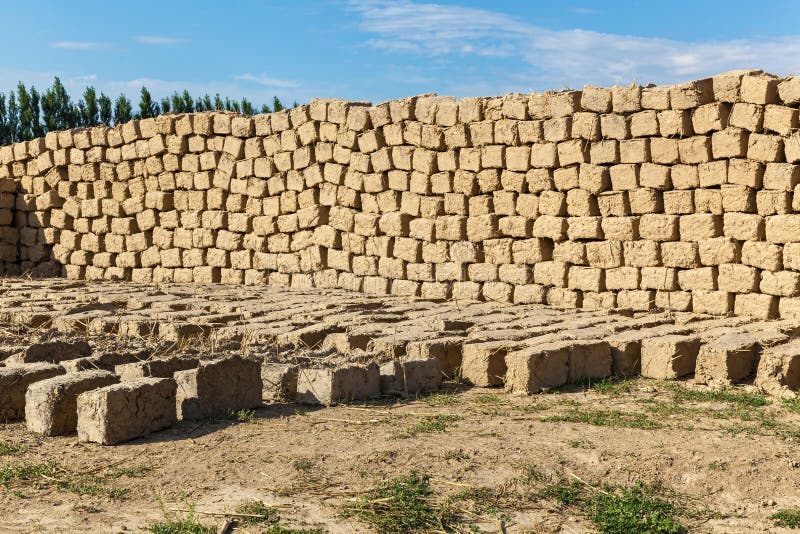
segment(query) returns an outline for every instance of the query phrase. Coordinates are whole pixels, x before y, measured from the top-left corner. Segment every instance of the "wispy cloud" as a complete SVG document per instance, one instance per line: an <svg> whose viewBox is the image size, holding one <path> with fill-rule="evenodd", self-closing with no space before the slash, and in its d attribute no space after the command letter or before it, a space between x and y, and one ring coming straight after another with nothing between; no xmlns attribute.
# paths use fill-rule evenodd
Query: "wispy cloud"
<svg viewBox="0 0 800 534"><path fill-rule="evenodd" d="M273 88L295 88L300 86L300 83L294 81L275 78L270 77L265 74L255 75L248 73L234 76L235 80L250 82L266 87Z"/></svg>
<svg viewBox="0 0 800 534"><path fill-rule="evenodd" d="M367 45L393 52L412 53L433 57L449 55L476 55L521 60L520 67L509 73L509 85L518 86L521 80L540 89L566 86L579 87L586 83L606 84L637 82L673 83L737 68L760 68L778 73L797 71L800 67L800 35L719 41L703 41L689 42L667 39L598 32L580 29L556 30L527 23L509 15L495 11L467 7L409 1L389 2L381 0L350 0L350 8L358 14L360 29L375 36Z"/></svg>
<svg viewBox="0 0 800 534"><path fill-rule="evenodd" d="M134 37L134 40L139 43L149 45L166 46L178 44L186 42L187 40L183 38L165 36L151 35L141 35Z"/></svg>
<svg viewBox="0 0 800 534"><path fill-rule="evenodd" d="M51 48L71 50L89 51L94 50L105 49L110 47L109 43L102 42L82 41L59 41L50 43Z"/></svg>

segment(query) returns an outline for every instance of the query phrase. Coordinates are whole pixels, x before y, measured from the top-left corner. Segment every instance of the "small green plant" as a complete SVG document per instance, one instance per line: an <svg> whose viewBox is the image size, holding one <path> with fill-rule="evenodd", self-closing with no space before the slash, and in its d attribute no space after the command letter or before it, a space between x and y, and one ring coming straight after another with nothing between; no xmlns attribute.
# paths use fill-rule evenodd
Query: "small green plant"
<svg viewBox="0 0 800 534"><path fill-rule="evenodd" d="M4 440L0 440L0 456L2 456L20 452L24 450L22 446L8 442Z"/></svg>
<svg viewBox="0 0 800 534"><path fill-rule="evenodd" d="M539 493L539 498L544 498L553 499L563 506L570 506L576 504L581 496L582 485L578 481L565 479L562 475L555 482L548 485Z"/></svg>
<svg viewBox="0 0 800 534"><path fill-rule="evenodd" d="M688 531L676 517L680 513L673 504L654 495L661 489L659 485L646 485L639 481L630 486L624 487L605 486L604 490L596 492L587 502L587 515L602 534L626 534L634 532L644 534L682 534Z"/></svg>
<svg viewBox="0 0 800 534"><path fill-rule="evenodd" d="M479 515L488 515L498 517L504 517L503 512L503 492L490 487L476 487L463 490L455 494L450 496L448 500L452 502L461 502L468 501L472 503L472 513Z"/></svg>
<svg viewBox="0 0 800 534"><path fill-rule="evenodd" d="M153 524L148 527L147 531L153 534L212 534L216 531L214 528L204 525L196 519L194 511L194 506L191 506L189 512L183 517L166 518L164 521Z"/></svg>
<svg viewBox="0 0 800 534"><path fill-rule="evenodd" d="M39 489L52 488L80 495L105 496L115 499L123 498L128 491L122 489L110 487L106 484L110 477L103 477L92 474L82 474L74 472L53 462L36 464L13 464L0 468L0 484L6 487L16 486L28 484Z"/></svg>
<svg viewBox="0 0 800 534"><path fill-rule="evenodd" d="M706 389L700 390L690 389L678 384L671 384L668 386L671 391L675 402L720 402L729 403L745 407L756 408L766 406L768 402L767 398L761 394L729 388L717 390Z"/></svg>
<svg viewBox="0 0 800 534"><path fill-rule="evenodd" d="M533 486L546 480L547 477L539 470L539 468L529 463L523 463L516 466L519 470L521 474L516 481L525 486Z"/></svg>
<svg viewBox="0 0 800 534"><path fill-rule="evenodd" d="M255 416L255 411L251 409L241 409L239 410L230 410L227 415L228 419L236 422L241 423L249 422L253 420Z"/></svg>
<svg viewBox="0 0 800 534"><path fill-rule="evenodd" d="M625 412L614 410L590 409L572 409L564 413L541 418L540 421L545 422L560 422L583 423L598 426L603 426L644 429L649 430L662 428L661 424L653 420L648 418L646 414L635 412Z"/></svg>
<svg viewBox="0 0 800 534"><path fill-rule="evenodd" d="M344 511L345 517L352 517L372 525L379 534L402 534L414 532L426 532L434 529L441 530L454 518L448 507L437 506L433 501L430 486L430 475L413 472L412 473L383 482L363 496L354 504L347 507Z"/></svg>
<svg viewBox="0 0 800 534"><path fill-rule="evenodd" d="M793 398L782 398L781 401L782 406L790 411L797 413L800 413L800 396Z"/></svg>
<svg viewBox="0 0 800 534"><path fill-rule="evenodd" d="M413 437L422 433L442 433L455 424L456 421L460 419L457 415L440 414L432 416L426 416L418 422L410 426L405 433L399 437Z"/></svg>
<svg viewBox="0 0 800 534"><path fill-rule="evenodd" d="M249 501L240 505L235 511L239 514L243 514L238 518L241 524L246 524L277 523L280 517L276 509L268 506L261 501Z"/></svg>
<svg viewBox="0 0 800 534"><path fill-rule="evenodd" d="M788 509L783 509L771 515L770 517L776 524L778 526L795 529L796 528L800 528L800 508L792 508Z"/></svg>
<svg viewBox="0 0 800 534"><path fill-rule="evenodd" d="M315 469L316 465L312 460L301 458L295 460L292 464L295 470L305 473L309 473Z"/></svg>
<svg viewBox="0 0 800 534"><path fill-rule="evenodd" d="M426 396L424 400L428 405L433 406L448 406L452 405L456 403L457 399L456 395L452 393L437 392Z"/></svg>
<svg viewBox="0 0 800 534"><path fill-rule="evenodd" d="M473 400L474 403L486 405L488 404L492 405L503 404L508 404L508 400L492 394L478 394Z"/></svg>

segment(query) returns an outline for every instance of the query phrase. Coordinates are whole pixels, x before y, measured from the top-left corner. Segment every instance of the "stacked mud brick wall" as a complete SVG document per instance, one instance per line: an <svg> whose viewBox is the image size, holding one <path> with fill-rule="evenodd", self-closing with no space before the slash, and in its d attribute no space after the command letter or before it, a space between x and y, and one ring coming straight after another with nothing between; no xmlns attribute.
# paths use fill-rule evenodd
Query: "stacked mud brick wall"
<svg viewBox="0 0 800 534"><path fill-rule="evenodd" d="M69 278L212 282L330 288L425 297L530 302L589 308L663 309L792 317L800 316L800 142L797 130L800 78L780 78L757 71L739 71L673 86L627 86L463 99L427 95L376 104L321 99L288 111L252 117L225 113L166 115L116 126L48 133L45 138L0 148L0 236L6 273L64 274Z"/></svg>

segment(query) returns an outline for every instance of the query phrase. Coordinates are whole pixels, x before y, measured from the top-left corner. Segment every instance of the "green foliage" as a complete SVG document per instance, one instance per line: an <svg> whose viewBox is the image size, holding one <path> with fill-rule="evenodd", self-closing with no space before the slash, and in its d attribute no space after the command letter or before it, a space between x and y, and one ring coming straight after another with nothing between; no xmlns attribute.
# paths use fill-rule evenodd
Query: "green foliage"
<svg viewBox="0 0 800 534"><path fill-rule="evenodd" d="M400 437L413 437L422 433L442 433L455 424L460 418L456 415L444 414L440 414L432 416L426 416L416 423L410 426Z"/></svg>
<svg viewBox="0 0 800 534"><path fill-rule="evenodd" d="M251 409L242 409L238 410L229 410L227 417L230 420L237 422L248 422L252 420L255 416L255 411Z"/></svg>
<svg viewBox="0 0 800 534"><path fill-rule="evenodd" d="M32 85L29 89L20 81L15 89L7 93L0 93L0 146L44 136L49 131L65 130L78 127L90 127L102 124L109 126L126 122L134 118L151 118L167 112L188 113L198 111L225 110L253 115L257 112L266 113L285 109L278 97L273 97L272 108L266 104L258 108L245 98L240 100L222 99L218 93L213 100L208 94L194 100L187 89L156 101L146 87L141 88L137 111L133 113L133 105L126 95L121 94L114 101L103 93L98 97L96 89L91 86L85 88L79 100L73 103L59 77L55 77L52 85L41 94Z"/></svg>
<svg viewBox="0 0 800 534"><path fill-rule="evenodd" d="M762 407L768 404L767 398L763 395L756 393L731 389L712 390L708 389L699 390L689 389L680 385L675 384L670 386L675 402L723 402L753 408Z"/></svg>
<svg viewBox="0 0 800 534"><path fill-rule="evenodd" d="M591 424L597 426L605 426L627 428L634 428L651 430L660 428L663 426L656 421L648 418L646 414L635 412L625 412L614 410L592 409L587 409L575 408L561 414L554 415L541 418L540 421L545 422L565 422Z"/></svg>
<svg viewBox="0 0 800 534"><path fill-rule="evenodd" d="M108 477L101 477L96 475L76 473L53 462L36 464L12 464L0 468L0 485L7 486L31 485L37 488L52 488L80 495L105 496L116 499L125 496L125 491L108 486Z"/></svg>
<svg viewBox="0 0 800 534"><path fill-rule="evenodd" d="M435 529L440 530L453 520L453 515L447 508L437 507L432 500L432 491L429 486L430 475L414 472L383 482L363 496L354 504L344 510L345 517L352 517L372 525L379 534L402 534L416 532L426 532Z"/></svg>
<svg viewBox="0 0 800 534"><path fill-rule="evenodd" d="M115 101L114 110L114 123L119 124L130 121L132 118L132 106L130 101L124 94L120 94Z"/></svg>
<svg viewBox="0 0 800 534"><path fill-rule="evenodd" d="M554 500L563 506L570 506L576 504L581 496L582 484L575 480L568 480L561 476L557 481L546 486L539 494L539 498L546 498Z"/></svg>
<svg viewBox="0 0 800 534"><path fill-rule="evenodd" d="M800 508L791 508L789 509L783 509L771 515L770 519L774 520L777 526L795 529L800 527Z"/></svg>
<svg viewBox="0 0 800 534"><path fill-rule="evenodd" d="M8 442L4 440L0 440L0 456L8 455L11 454L22 451L23 447L19 445Z"/></svg>
<svg viewBox="0 0 800 534"><path fill-rule="evenodd" d="M659 486L647 486L640 481L628 487L607 487L590 498L587 503L588 516L602 534L625 534L633 532L645 534L682 534L688 531L677 518L678 511L673 504L654 495L659 490Z"/></svg>
<svg viewBox="0 0 800 534"><path fill-rule="evenodd" d="M793 398L782 398L781 403L784 408L788 410L796 413L800 413L800 397Z"/></svg>
<svg viewBox="0 0 800 534"><path fill-rule="evenodd" d="M148 527L146 531L156 534L213 534L216 529L204 525L195 518L193 505L186 516L181 518L173 518L160 522L154 524Z"/></svg>
<svg viewBox="0 0 800 534"><path fill-rule="evenodd" d="M238 518L241 524L246 524L277 523L280 518L278 512L273 508L268 506L261 501L249 501L239 506L236 510L237 514L243 514Z"/></svg>
<svg viewBox="0 0 800 534"><path fill-rule="evenodd" d="M143 119L155 117L160 114L160 109L158 104L154 102L148 89L143 86L140 92L139 110L138 117Z"/></svg>

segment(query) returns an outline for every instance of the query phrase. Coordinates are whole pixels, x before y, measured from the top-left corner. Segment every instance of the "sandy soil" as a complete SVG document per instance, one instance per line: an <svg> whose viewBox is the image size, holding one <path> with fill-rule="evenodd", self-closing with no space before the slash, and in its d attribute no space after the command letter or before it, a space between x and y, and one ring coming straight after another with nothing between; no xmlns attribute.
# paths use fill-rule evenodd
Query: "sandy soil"
<svg viewBox="0 0 800 534"><path fill-rule="evenodd" d="M781 532L769 517L778 509L800 505L800 415L773 399L763 406L750 406L743 396L728 402L684 394L691 385L638 380L603 388L579 388L531 397L513 397L496 390L450 386L450 391L409 401L387 401L319 409L283 404L268 405L244 422L225 420L186 424L115 448L78 443L75 437L41 438L27 432L22 423L0 425L0 439L11 445L0 458L0 473L20 466L54 462L62 471L0 486L0 532L139 532L179 510L195 507L197 519L216 528L244 501L261 500L278 508L283 527L318 527L330 532L372 532L371 527L342 516L342 510L380 481L414 471L431 474L435 499L472 489L491 488L500 496L492 507L459 500L460 528L496 532L594 532L580 507L562 507L555 500L538 497L542 486L560 478L579 480L592 491L606 483L661 482L667 494L691 511L682 520L691 532ZM235 532L263 532L265 527L242 527ZM532 471L545 477L529 482ZM76 484L89 481L91 491Z"/></svg>

